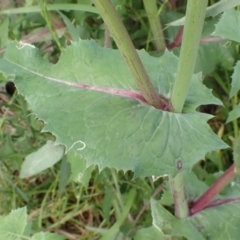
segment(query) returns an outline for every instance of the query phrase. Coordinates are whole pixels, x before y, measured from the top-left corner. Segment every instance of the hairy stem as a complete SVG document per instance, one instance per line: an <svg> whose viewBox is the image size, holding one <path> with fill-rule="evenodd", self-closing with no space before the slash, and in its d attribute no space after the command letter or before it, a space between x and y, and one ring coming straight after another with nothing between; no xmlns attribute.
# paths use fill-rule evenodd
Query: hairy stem
<svg viewBox="0 0 240 240"><path fill-rule="evenodd" d="M148 104L153 106L159 109L166 109L166 104L164 100L160 98L159 94L156 91L146 72L129 36L121 20L119 15L114 6L110 0L94 0L95 5L109 29L109 30L113 37L129 68L142 94Z"/></svg>
<svg viewBox="0 0 240 240"><path fill-rule="evenodd" d="M178 174L173 178L171 177L173 176L169 176L169 179L173 197L174 201L175 209L175 216L179 218L187 218L189 214L188 202L187 201L185 188L184 179L184 173L182 172Z"/></svg>
<svg viewBox="0 0 240 240"><path fill-rule="evenodd" d="M237 174L235 170L235 164L233 164L215 183L195 202L193 204L191 207L190 211L191 215L192 215L200 211L206 207L211 200L227 186L233 179Z"/></svg>
<svg viewBox="0 0 240 240"><path fill-rule="evenodd" d="M150 26L153 36L153 42L157 50L158 51L160 52L165 50L166 46L162 27L158 13L157 4L156 5L156 0L143 0L144 6L144 7L146 11Z"/></svg>
<svg viewBox="0 0 240 240"><path fill-rule="evenodd" d="M182 45L181 49L180 56L177 73L176 80L174 84L171 98L172 106L175 112L182 112L183 107L190 85L191 79L194 69L197 56L198 50L205 17L208 0L188 0L187 4L186 19L184 28Z"/></svg>

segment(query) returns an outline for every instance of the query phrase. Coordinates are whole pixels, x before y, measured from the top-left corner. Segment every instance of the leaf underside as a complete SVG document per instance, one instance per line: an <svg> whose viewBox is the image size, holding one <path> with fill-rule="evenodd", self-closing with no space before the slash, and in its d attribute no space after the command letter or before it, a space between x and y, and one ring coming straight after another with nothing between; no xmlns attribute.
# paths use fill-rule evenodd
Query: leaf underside
<svg viewBox="0 0 240 240"><path fill-rule="evenodd" d="M200 74L194 75L184 108L184 114L166 112L147 105L137 87L119 51L99 47L93 40L76 42L64 50L58 63L53 65L45 61L38 50L29 44L11 42L8 46L4 59L0 59L0 71L7 76L13 74L17 88L19 93L24 96L34 114L45 122L44 131L48 131L54 134L58 142L66 146L66 151L72 150L77 154L85 158L88 166L92 164L98 165L100 170L106 167L113 167L119 170L133 170L136 176L148 176L152 175L159 176L165 174L175 174L181 170L190 170L197 161L203 158L207 152L227 147L227 145L214 134L206 122L211 116L194 111L200 104L221 104L202 83ZM168 51L160 58L152 57L142 50L138 53L157 91L169 100L176 73L178 58Z"/></svg>

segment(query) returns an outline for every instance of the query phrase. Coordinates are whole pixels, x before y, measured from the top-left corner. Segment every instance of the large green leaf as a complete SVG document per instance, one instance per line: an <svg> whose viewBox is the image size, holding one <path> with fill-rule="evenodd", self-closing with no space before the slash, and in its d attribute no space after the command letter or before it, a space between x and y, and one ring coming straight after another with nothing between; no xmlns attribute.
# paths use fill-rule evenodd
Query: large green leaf
<svg viewBox="0 0 240 240"><path fill-rule="evenodd" d="M64 51L58 63L53 65L43 60L39 51L31 45L13 42L9 44L4 59L0 59L0 69L6 75L14 74L18 91L25 97L30 107L37 117L45 121L44 131L52 132L56 137L58 142L66 146L66 151L71 150L86 159L87 165L96 164L101 170L105 167L113 167L119 170L133 170L136 176L143 176L169 174L174 174L183 169L190 170L195 163L208 152L228 146L214 134L206 122L212 116L196 112L195 108L202 104L221 104L202 83L200 74L194 75L184 109L184 114L163 111L150 106L146 105L120 53L116 50L100 48L94 41L81 41L73 44ZM144 51L138 51L140 57L157 91L166 98L170 98L177 68L178 58L168 51L162 58L153 58Z"/></svg>

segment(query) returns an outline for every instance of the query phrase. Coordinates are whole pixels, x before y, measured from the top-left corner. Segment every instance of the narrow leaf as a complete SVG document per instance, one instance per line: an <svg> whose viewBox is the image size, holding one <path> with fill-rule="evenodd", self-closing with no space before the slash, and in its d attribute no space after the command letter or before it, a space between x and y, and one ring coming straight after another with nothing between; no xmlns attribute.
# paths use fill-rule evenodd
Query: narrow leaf
<svg viewBox="0 0 240 240"><path fill-rule="evenodd" d="M228 123L240 117L240 104L236 105L238 106L235 106L233 110L229 112L229 114L226 122Z"/></svg>
<svg viewBox="0 0 240 240"><path fill-rule="evenodd" d="M72 10L77 11L81 11L94 13L98 13L97 9L95 7L82 4L76 4L66 3L68 4L62 3L64 4L47 4L47 10L52 11L56 10L55 11L59 10L68 11ZM0 14L4 14L8 15L15 14L27 13L40 12L41 10L39 6L27 6L29 7L24 7L9 9L2 10L1 9Z"/></svg>
<svg viewBox="0 0 240 240"><path fill-rule="evenodd" d="M234 143L233 156L234 156L235 170L239 176L240 172L240 136L238 136L238 137Z"/></svg>
<svg viewBox="0 0 240 240"><path fill-rule="evenodd" d="M102 236L100 240L106 240L110 239L120 231L120 228L127 216L128 215L131 208L133 204L135 196L136 196L136 191L133 187L129 192L126 198L126 201L121 214L117 220L111 228Z"/></svg>
<svg viewBox="0 0 240 240"><path fill-rule="evenodd" d="M1 34L0 37L0 49L6 46L8 41L8 37L9 25L9 18L7 17L3 20L1 20L0 29Z"/></svg>
<svg viewBox="0 0 240 240"><path fill-rule="evenodd" d="M47 143L35 152L32 153L27 156L26 157L22 165L20 173L20 177L22 178L26 178L38 173L52 166L61 159L62 155L63 157L64 150L63 146L59 145L57 145L52 141L47 141Z"/></svg>
<svg viewBox="0 0 240 240"><path fill-rule="evenodd" d="M69 180L70 175L71 173L71 169L69 168L71 168L70 164L67 160L66 156L64 156L61 162L61 164L59 176L58 193L60 195L64 193Z"/></svg>
<svg viewBox="0 0 240 240"><path fill-rule="evenodd" d="M232 77L231 89L230 93L230 97L232 97L239 91L240 87L240 83L239 79L240 73L240 62L239 60L236 64L235 68L234 66L234 71Z"/></svg>

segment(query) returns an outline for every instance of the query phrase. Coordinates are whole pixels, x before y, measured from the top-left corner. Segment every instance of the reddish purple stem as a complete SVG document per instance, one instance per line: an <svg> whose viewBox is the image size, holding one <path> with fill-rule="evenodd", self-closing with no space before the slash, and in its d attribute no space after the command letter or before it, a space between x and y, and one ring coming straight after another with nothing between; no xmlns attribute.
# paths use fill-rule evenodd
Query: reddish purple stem
<svg viewBox="0 0 240 240"><path fill-rule="evenodd" d="M212 203L214 203L215 202L211 202L211 204L209 204L211 200L227 186L237 174L236 175L235 169L235 165L233 164L214 184L196 201L193 203L190 209L190 213L191 215L195 214L200 211L207 207L210 207ZM227 200L222 200L225 201L224 203L226 203L226 201ZM216 206L216 201L215 204Z"/></svg>

